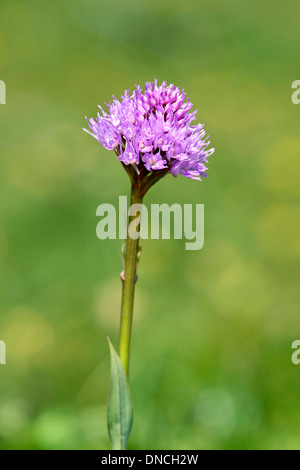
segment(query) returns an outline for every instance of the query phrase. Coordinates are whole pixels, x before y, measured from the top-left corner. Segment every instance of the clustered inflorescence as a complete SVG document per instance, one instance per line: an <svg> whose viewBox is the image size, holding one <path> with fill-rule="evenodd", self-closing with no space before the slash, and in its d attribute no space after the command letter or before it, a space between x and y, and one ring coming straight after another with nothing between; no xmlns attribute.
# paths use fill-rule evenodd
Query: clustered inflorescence
<svg viewBox="0 0 300 470"><path fill-rule="evenodd" d="M204 124L190 125L195 119L196 111L190 112L192 104L188 98L187 102L185 92L172 84L168 86L164 81L159 87L156 82L146 82L144 94L138 85L131 96L127 90L120 101L115 98L107 105L108 114L101 108L102 116L99 112L96 119L86 119L92 132L85 130L98 140L106 149L115 151L119 159L127 169L134 169L137 175L160 172L164 174L170 172L175 178L179 174L194 179L200 179L205 176L207 159L214 151L214 149L207 150L210 143L209 136L205 137Z"/></svg>

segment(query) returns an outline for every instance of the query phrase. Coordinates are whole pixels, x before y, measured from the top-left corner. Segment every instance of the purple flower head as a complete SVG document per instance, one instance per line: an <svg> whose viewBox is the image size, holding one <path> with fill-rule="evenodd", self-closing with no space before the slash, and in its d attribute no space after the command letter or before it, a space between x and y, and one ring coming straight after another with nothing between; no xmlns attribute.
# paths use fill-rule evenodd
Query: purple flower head
<svg viewBox="0 0 300 470"><path fill-rule="evenodd" d="M132 181L136 178L149 181L153 177L157 181L160 177L170 172L175 177L180 174L189 178L201 180L201 177L205 177L207 159L215 150L206 148L210 145L209 137L205 137L204 124L190 125L195 119L196 112L191 112L192 105L189 99L187 101L185 92L172 84L168 86L164 81L159 87L156 80L153 82L146 82L144 94L138 85L131 96L127 90L120 101L115 98L107 105L108 113L101 109L102 115L98 114L97 119L87 119L88 124L91 131L84 129L99 141L107 150L114 150L130 176Z"/></svg>

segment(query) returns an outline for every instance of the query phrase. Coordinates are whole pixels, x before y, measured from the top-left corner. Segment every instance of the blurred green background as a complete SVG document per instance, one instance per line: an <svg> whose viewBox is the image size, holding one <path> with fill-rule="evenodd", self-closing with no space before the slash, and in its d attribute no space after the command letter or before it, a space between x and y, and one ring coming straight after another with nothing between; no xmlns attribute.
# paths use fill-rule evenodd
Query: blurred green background
<svg viewBox="0 0 300 470"><path fill-rule="evenodd" d="M84 132L85 116L96 116L97 105L109 101L113 94L119 97L124 90L157 78L184 88L198 110L198 120L205 123L216 151L210 160L208 176L204 183L168 176L147 195L145 203L205 203L205 247L200 251L184 251L184 240L145 240L137 285L131 368L131 384L136 416L129 446L133 449L300 449L300 368L291 363L291 343L300 337L299 310L299 191L300 107L291 103L291 83L299 77L299 1L249 0L162 1L44 0L0 0L0 79L7 83L7 105L0 105L0 232L1 292L0 339L7 343L7 365L0 366L0 449L110 449L106 426L106 408L109 378L109 354L106 339L107 334L117 347L120 298L121 241L96 239L96 207L103 202L117 204L119 195L129 194L129 180L118 160Z"/></svg>

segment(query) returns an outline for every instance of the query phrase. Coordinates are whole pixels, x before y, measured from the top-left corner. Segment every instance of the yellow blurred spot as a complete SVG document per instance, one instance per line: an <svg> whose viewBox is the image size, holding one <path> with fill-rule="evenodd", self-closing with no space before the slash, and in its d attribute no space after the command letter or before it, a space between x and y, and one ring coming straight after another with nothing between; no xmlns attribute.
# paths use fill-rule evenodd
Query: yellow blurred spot
<svg viewBox="0 0 300 470"><path fill-rule="evenodd" d="M27 416L26 405L25 403L19 400L9 401L8 399L0 408L0 420L1 424L0 431L0 435L7 437L13 435L18 432L26 425L28 420Z"/></svg>
<svg viewBox="0 0 300 470"><path fill-rule="evenodd" d="M299 256L300 252L300 240L299 236L300 228L300 208L291 204L279 204L281 203L273 205L265 211L261 217L257 222L255 227L256 231L257 244L263 253L278 258L276 257L282 258Z"/></svg>
<svg viewBox="0 0 300 470"><path fill-rule="evenodd" d="M11 313L7 322L1 329L1 334L6 344L7 350L7 361L9 360L9 356L19 359L29 359L42 350L48 347L48 345L52 343L54 336L51 326L37 313L24 306L18 307Z"/></svg>
<svg viewBox="0 0 300 470"><path fill-rule="evenodd" d="M203 390L199 396L195 411L195 416L197 420L205 430L206 433L212 433L213 435L228 436L232 433L236 423L236 413L235 404L231 395L228 391L216 388L212 389Z"/></svg>
<svg viewBox="0 0 300 470"><path fill-rule="evenodd" d="M95 292L94 299L94 312L96 317L100 324L108 328L116 329L119 327L120 319L121 297L121 293L122 287L121 280L113 280L106 284L98 287ZM133 318L135 323L139 322L143 316L147 313L148 307L148 298L147 294L137 282L135 297L134 312L134 316Z"/></svg>
<svg viewBox="0 0 300 470"><path fill-rule="evenodd" d="M300 139L297 138L283 140L282 142L271 148L267 155L265 165L265 171L262 177L262 184L271 190L293 196L300 195L299 177L300 169Z"/></svg>
<svg viewBox="0 0 300 470"><path fill-rule="evenodd" d="M54 184L62 184L70 174L70 168L72 165L71 157L59 144L52 141L51 136L38 136L37 138L19 146L12 147L4 163L4 169L7 180L17 188L32 194L52 192Z"/></svg>

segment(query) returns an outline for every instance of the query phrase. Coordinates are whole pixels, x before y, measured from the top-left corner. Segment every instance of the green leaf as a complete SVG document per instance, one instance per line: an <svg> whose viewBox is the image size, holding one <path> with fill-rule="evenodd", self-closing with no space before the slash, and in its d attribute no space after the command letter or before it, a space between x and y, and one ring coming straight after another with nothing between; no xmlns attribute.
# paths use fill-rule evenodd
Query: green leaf
<svg viewBox="0 0 300 470"><path fill-rule="evenodd" d="M132 427L133 417L133 410L130 391L126 374L119 357L112 345L109 339L108 340L110 349L111 361L111 379L109 396L107 422L108 420L108 430L112 445L113 450L126 450L129 436Z"/></svg>

